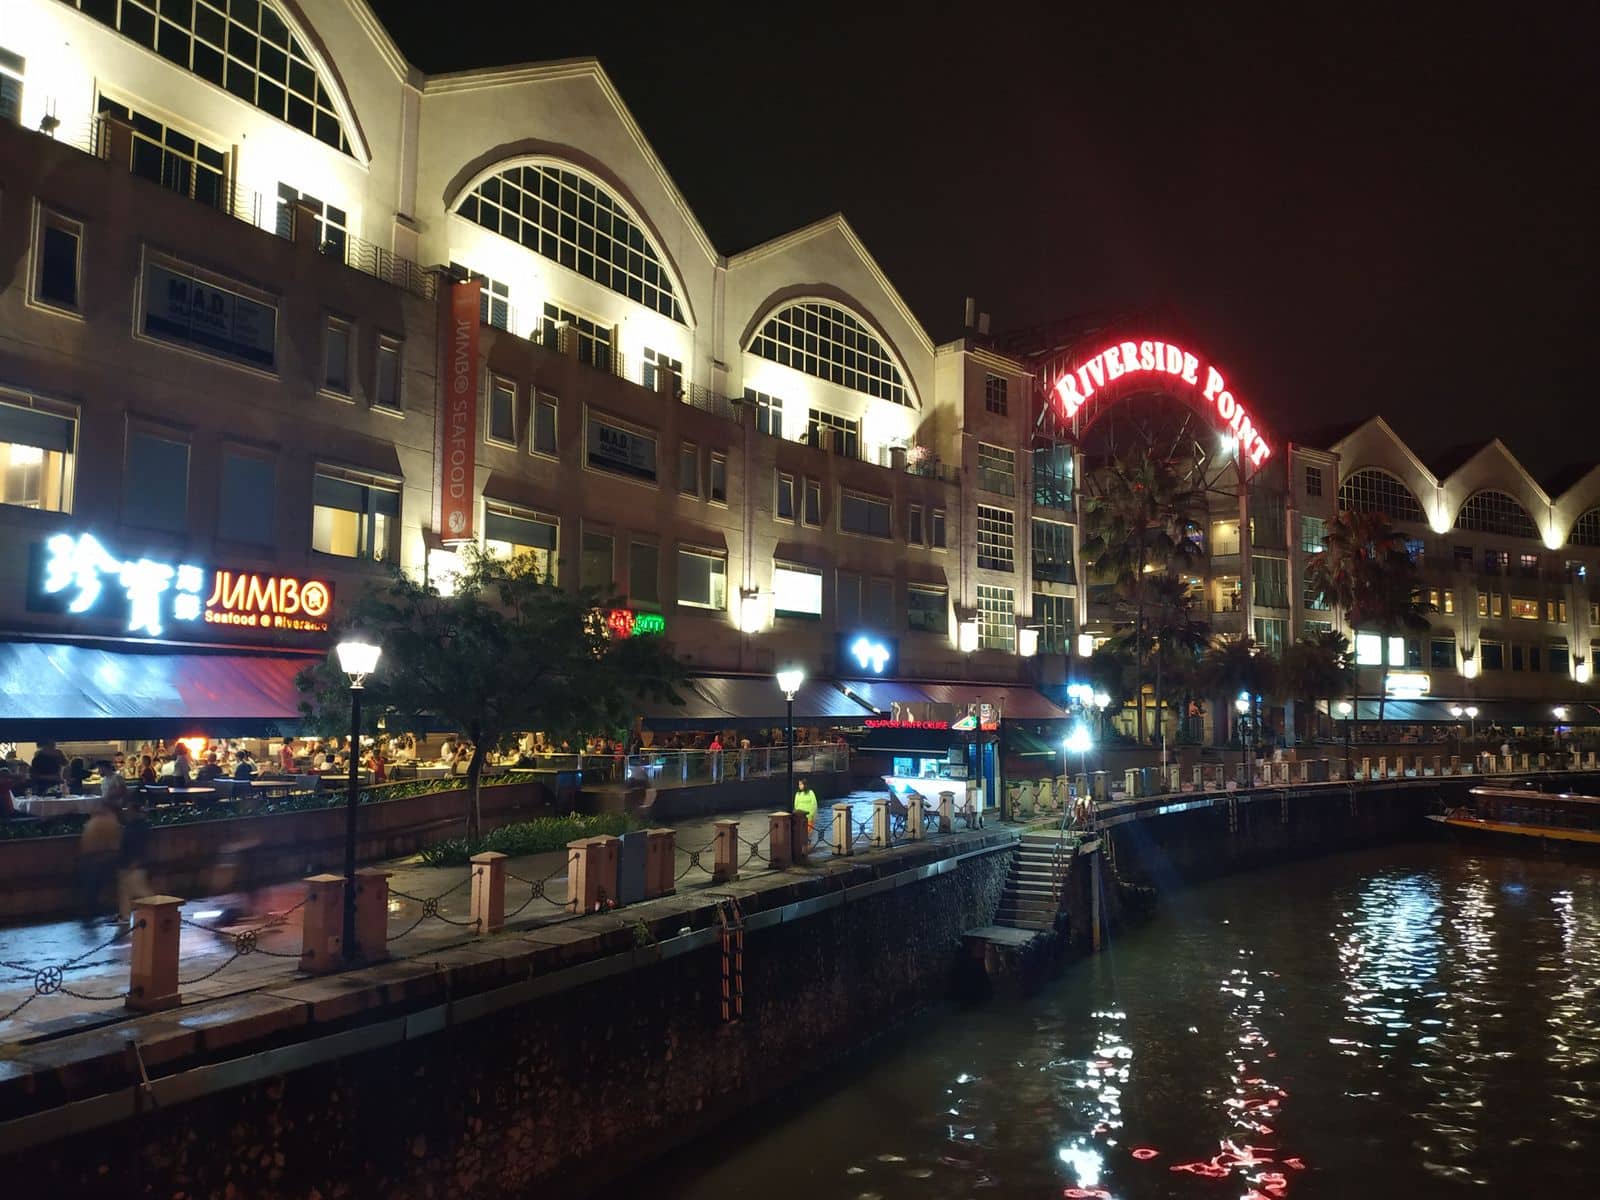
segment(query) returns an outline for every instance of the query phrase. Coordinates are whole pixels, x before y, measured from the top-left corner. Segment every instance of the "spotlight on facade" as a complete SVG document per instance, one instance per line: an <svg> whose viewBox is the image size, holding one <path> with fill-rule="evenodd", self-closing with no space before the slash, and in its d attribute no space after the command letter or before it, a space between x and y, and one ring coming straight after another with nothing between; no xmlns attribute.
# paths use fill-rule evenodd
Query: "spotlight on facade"
<svg viewBox="0 0 1600 1200"><path fill-rule="evenodd" d="M964 653L970 653L976 651L978 647L978 622L974 620L963 620L958 623L958 649Z"/></svg>
<svg viewBox="0 0 1600 1200"><path fill-rule="evenodd" d="M1220 439L1220 446L1222 457L1233 457L1237 451L1237 438L1230 434L1223 434Z"/></svg>
<svg viewBox="0 0 1600 1200"><path fill-rule="evenodd" d="M1574 661L1573 676L1576 683L1585 684L1589 682L1591 675L1591 664L1585 659L1579 658Z"/></svg>
<svg viewBox="0 0 1600 1200"><path fill-rule="evenodd" d="M1092 634L1085 632L1078 634L1076 640L1077 655L1086 658L1092 656L1094 649L1094 639Z"/></svg>
<svg viewBox="0 0 1600 1200"><path fill-rule="evenodd" d="M1039 632L1037 628L1025 627L1018 630L1018 652L1021 657L1032 657L1037 655L1039 642Z"/></svg>
<svg viewBox="0 0 1600 1200"><path fill-rule="evenodd" d="M1479 673L1479 664L1476 657L1464 657L1461 666L1460 672L1463 678L1468 679L1473 679L1477 677Z"/></svg>

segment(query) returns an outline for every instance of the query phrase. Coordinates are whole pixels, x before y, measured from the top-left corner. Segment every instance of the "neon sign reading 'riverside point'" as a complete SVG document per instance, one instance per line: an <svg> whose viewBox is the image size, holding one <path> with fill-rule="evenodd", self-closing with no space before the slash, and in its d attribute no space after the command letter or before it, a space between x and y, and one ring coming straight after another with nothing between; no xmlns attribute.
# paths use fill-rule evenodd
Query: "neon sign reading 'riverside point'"
<svg viewBox="0 0 1600 1200"><path fill-rule="evenodd" d="M1230 391L1222 374L1213 366L1180 347L1160 341L1124 341L1110 345L1058 379L1053 389L1065 419L1071 420L1089 400L1128 376L1157 375L1200 392L1223 430L1236 439L1239 455L1259 467L1273 452L1242 403Z"/></svg>

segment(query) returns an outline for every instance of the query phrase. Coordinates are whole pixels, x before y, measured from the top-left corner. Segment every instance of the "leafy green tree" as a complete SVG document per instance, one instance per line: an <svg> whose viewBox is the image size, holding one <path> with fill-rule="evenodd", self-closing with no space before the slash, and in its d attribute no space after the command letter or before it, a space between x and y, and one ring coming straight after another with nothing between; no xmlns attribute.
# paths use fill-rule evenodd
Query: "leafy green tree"
<svg viewBox="0 0 1600 1200"><path fill-rule="evenodd" d="M1302 703L1306 712L1315 712L1316 701L1351 695L1355 687L1356 675L1348 639L1341 632L1321 631L1307 636L1285 648L1280 664L1282 689Z"/></svg>
<svg viewBox="0 0 1600 1200"><path fill-rule="evenodd" d="M1205 504L1203 492L1192 486L1175 461L1143 455L1116 459L1094 475L1085 508L1088 526L1094 531L1083 545L1093 573L1116 584L1118 607L1132 618L1130 634L1134 663L1138 742L1146 742L1143 692L1151 636L1147 616L1154 579L1170 575L1175 565L1199 553L1192 533L1198 528Z"/></svg>
<svg viewBox="0 0 1600 1200"><path fill-rule="evenodd" d="M474 846L481 838L480 779L487 752L509 749L520 733L540 730L555 738L616 729L630 722L640 697L680 702L673 689L685 672L661 635L611 638L602 619L602 598L592 590L566 590L543 580L531 555L503 560L469 549L463 571L446 592L395 570L385 584L362 595L340 628L376 641L383 651L376 673L366 681L365 713L369 732L381 715L388 730L415 730L443 722L464 733L472 745L466 780L469 796L466 837ZM348 730L348 681L331 654L328 662L301 673L302 708L315 727L331 732Z"/></svg>

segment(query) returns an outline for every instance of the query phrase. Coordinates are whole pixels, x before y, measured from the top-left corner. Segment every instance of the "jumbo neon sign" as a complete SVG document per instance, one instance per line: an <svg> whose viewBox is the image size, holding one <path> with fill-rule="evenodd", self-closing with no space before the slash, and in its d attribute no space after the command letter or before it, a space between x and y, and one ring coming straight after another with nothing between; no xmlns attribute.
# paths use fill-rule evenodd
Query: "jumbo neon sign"
<svg viewBox="0 0 1600 1200"><path fill-rule="evenodd" d="M1059 377L1052 389L1064 419L1071 420L1096 395L1113 389L1124 377L1158 374L1201 393L1221 429L1236 440L1239 454L1259 468L1273 451L1244 406L1227 387L1225 377L1212 365L1180 347L1163 341L1121 341L1109 346Z"/></svg>
<svg viewBox="0 0 1600 1200"><path fill-rule="evenodd" d="M623 608L608 610L604 615L604 621L607 632L612 638L623 639L631 637L664 633L665 624L663 615L657 613L639 612Z"/></svg>

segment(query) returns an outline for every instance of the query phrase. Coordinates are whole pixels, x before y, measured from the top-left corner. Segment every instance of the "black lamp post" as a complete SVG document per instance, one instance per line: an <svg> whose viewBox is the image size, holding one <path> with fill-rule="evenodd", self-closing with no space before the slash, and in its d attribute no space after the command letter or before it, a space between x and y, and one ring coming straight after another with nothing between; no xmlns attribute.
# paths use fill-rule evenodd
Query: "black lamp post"
<svg viewBox="0 0 1600 1200"><path fill-rule="evenodd" d="M353 638L339 643L336 648L340 666L350 680L351 713L350 754L347 793L344 900L342 941L346 961L353 961L359 956L356 941L356 887L355 883L357 823L359 787L361 703L365 680L375 668L381 652L378 646Z"/></svg>
<svg viewBox="0 0 1600 1200"><path fill-rule="evenodd" d="M1343 720L1344 729L1345 763L1345 778L1349 780L1351 753L1351 742L1354 708L1353 704L1348 700L1342 700L1338 703L1337 708Z"/></svg>
<svg viewBox="0 0 1600 1200"><path fill-rule="evenodd" d="M776 680L786 699L786 755L788 796L792 803L794 795L794 746L793 705L795 697L805 678L804 672L797 667L786 667L776 673Z"/></svg>

